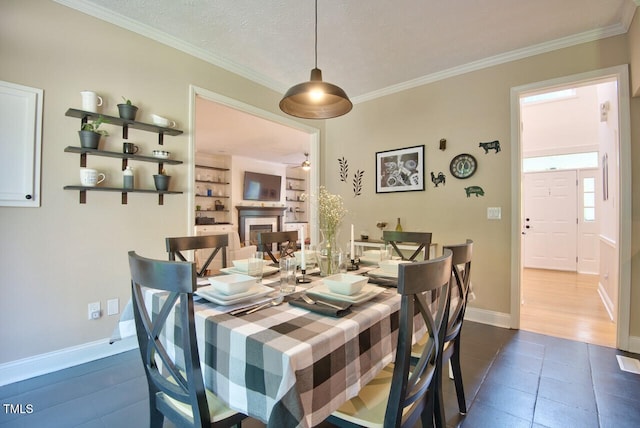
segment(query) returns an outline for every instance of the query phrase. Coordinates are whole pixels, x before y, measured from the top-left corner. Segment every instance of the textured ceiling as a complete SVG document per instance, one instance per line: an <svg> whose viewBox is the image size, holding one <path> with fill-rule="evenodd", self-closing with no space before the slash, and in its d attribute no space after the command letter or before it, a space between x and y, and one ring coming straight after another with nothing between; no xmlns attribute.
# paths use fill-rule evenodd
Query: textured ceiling
<svg viewBox="0 0 640 428"><path fill-rule="evenodd" d="M355 103L453 75L499 63L626 32L640 0L318 0L318 68L322 69L324 80L342 87ZM292 85L308 80L314 64L314 0L55 0L61 3L187 52L283 93Z"/></svg>

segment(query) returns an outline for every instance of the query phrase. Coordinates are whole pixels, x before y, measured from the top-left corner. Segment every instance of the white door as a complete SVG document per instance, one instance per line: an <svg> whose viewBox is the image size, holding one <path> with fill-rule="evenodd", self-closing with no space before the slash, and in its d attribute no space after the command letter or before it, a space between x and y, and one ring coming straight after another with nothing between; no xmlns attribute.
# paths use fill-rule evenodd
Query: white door
<svg viewBox="0 0 640 428"><path fill-rule="evenodd" d="M577 250L576 246L577 228L577 175L575 170L529 173L524 174L524 209L523 230L524 252L524 267L534 268L576 271L577 265Z"/></svg>

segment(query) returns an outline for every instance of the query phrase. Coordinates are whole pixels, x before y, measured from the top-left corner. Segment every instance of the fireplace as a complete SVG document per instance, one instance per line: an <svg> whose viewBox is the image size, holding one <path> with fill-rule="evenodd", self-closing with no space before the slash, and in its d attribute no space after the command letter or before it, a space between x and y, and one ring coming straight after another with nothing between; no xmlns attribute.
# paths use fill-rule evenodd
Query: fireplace
<svg viewBox="0 0 640 428"><path fill-rule="evenodd" d="M238 213L238 230L240 238L247 242L255 244L257 240L255 235L260 232L269 231L281 231L284 215L285 207L264 207L236 206Z"/></svg>

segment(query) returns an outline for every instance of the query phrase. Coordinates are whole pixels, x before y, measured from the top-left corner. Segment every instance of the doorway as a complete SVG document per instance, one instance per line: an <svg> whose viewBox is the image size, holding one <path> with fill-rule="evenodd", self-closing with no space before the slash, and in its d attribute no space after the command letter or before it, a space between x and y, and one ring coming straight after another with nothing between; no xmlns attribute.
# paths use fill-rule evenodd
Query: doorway
<svg viewBox="0 0 640 428"><path fill-rule="evenodd" d="M558 141L565 142L566 136L546 142L549 146L536 153L526 153L523 145L522 98L535 96L543 100L551 94L569 96L575 96L563 90L584 87L605 82L613 82L614 94L605 101L606 94L596 94L602 100L597 105L601 119L613 126L607 127L615 130L612 135L598 134L598 141L610 139L611 145L597 143L598 172L608 171L608 176L602 176L603 195L607 194L611 199L603 200L603 221L597 234L599 242L597 247L602 257L599 264L600 270L597 280L597 291L603 307L608 304L609 316L615 321L616 329L614 344L621 349L629 349L629 311L630 275L628 263L630 259L630 202L625 199L630 198L630 163L628 159L630 147L628 79L627 65L513 88L511 92L512 112L512 138L513 146L512 163L513 179L512 195L514 219L512 225L513 239L511 315L513 328L522 328L521 307L524 289L535 270L525 272L525 239L523 234L526 224L524 202L526 198L523 183L527 158L539 158L571 153L593 151L593 144L587 140L584 147L573 147L567 150L558 150ZM566 263L562 268L544 269L544 273L567 273ZM566 284L580 282L583 278L565 279ZM567 246L579 247L577 238ZM604 165L603 154L609 157L608 165ZM576 267L570 275L581 275ZM548 324L559 324L557 320L549 319ZM557 288L546 292L547 297L555 292ZM577 296L578 292L570 292L569 296ZM585 340L577 335L574 340ZM607 249L613 242L613 251ZM546 283L556 282L547 278ZM585 213L583 206L579 214ZM615 163L612 170L612 158Z"/></svg>
<svg viewBox="0 0 640 428"><path fill-rule="evenodd" d="M249 160L254 159L258 162L280 163L284 172L293 161L300 165L305 156L312 166L308 173L309 188L318 188L320 177L320 130L300 123L296 121L196 86L190 86L190 109L191 127L194 131L190 137L190 158L193 164L196 158L196 133L199 141L203 141L218 149L215 153L225 156L237 156ZM196 110L213 107L208 113L213 118L206 129L200 131L196 125ZM242 200L241 185L232 185L232 206ZM194 225L195 198L190 198L188 225ZM310 207L308 218L309 225L317 225L317 208ZM309 236L313 243L319 241L318 227L310 227ZM189 182L193 183L195 174L193 166L190 170ZM237 223L237 214L233 208L232 223ZM291 142L290 147L282 142ZM216 128L214 133L211 127Z"/></svg>

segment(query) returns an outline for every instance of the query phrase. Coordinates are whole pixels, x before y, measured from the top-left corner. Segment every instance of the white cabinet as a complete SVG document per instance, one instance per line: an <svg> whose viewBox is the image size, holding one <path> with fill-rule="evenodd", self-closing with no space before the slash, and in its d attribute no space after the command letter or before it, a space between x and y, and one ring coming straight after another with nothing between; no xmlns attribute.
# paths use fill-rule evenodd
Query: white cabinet
<svg viewBox="0 0 640 428"><path fill-rule="evenodd" d="M304 222L306 223L284 223L283 227L283 231L297 231L298 233L299 238L300 236L300 231L303 227L304 228L304 232L306 240L310 238L309 232L309 227L308 223Z"/></svg>
<svg viewBox="0 0 640 428"><path fill-rule="evenodd" d="M40 207L40 180L43 90L0 81L0 206L33 207Z"/></svg>
<svg viewBox="0 0 640 428"><path fill-rule="evenodd" d="M233 225L229 224L216 224L218 225L195 226L195 235L204 235L220 233L225 232L229 232L233 231Z"/></svg>

